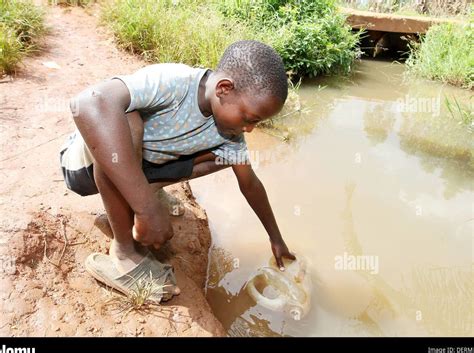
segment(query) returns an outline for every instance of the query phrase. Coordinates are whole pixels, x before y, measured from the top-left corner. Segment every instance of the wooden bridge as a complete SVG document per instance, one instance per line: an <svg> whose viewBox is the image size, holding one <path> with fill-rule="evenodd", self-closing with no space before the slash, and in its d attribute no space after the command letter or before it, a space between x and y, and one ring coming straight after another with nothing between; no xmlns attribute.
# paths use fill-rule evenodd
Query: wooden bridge
<svg viewBox="0 0 474 353"><path fill-rule="evenodd" d="M341 6L340 11L347 15L347 22L351 25L354 30L361 29L365 29L366 33L361 37L360 48L367 54L371 56L388 56L402 59L409 50L408 42L412 41L419 41L419 34L425 34L431 25L446 23L461 23L461 21L453 19L445 19L422 16L408 16L404 15L380 13L356 10L351 8L342 8Z"/></svg>
<svg viewBox="0 0 474 353"><path fill-rule="evenodd" d="M409 16L393 14L379 13L365 11L361 11L349 8L341 8L340 9L342 13L348 15L347 22L351 25L353 29L365 28L368 30L393 33L414 34L425 34L431 25L444 23L460 23L460 21L453 19L444 19L422 16Z"/></svg>

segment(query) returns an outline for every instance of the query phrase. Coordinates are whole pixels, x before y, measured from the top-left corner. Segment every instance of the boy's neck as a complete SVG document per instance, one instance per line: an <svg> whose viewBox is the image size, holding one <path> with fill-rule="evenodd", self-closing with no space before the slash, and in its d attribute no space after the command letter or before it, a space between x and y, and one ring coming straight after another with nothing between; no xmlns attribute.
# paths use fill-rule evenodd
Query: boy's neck
<svg viewBox="0 0 474 353"><path fill-rule="evenodd" d="M213 114L211 105L210 101L210 97L212 90L212 79L209 78L214 74L212 70L208 70L203 76L200 81L198 91L198 105L201 112L204 116L208 117Z"/></svg>

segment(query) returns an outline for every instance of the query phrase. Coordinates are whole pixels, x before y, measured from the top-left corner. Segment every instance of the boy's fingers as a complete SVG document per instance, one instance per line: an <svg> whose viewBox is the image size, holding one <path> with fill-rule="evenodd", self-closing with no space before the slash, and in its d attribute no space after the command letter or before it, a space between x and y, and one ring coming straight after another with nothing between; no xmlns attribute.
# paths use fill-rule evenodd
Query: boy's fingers
<svg viewBox="0 0 474 353"><path fill-rule="evenodd" d="M277 266L279 267L280 271L284 271L285 269L283 262L281 258L282 257L277 257L276 260Z"/></svg>
<svg viewBox="0 0 474 353"><path fill-rule="evenodd" d="M283 262L282 257L284 257L288 258L292 260L296 260L296 256L290 253L285 253L280 257L276 258L277 265L282 272L285 271L285 267Z"/></svg>

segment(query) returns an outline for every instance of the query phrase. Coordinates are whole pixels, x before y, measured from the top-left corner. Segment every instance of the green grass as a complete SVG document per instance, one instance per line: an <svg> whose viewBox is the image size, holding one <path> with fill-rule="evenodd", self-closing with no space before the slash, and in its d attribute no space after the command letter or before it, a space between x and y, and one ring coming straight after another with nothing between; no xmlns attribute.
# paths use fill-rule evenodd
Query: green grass
<svg viewBox="0 0 474 353"><path fill-rule="evenodd" d="M454 96L451 97L445 96L445 105L447 108L451 117L460 124L462 124L466 126L469 132L474 132L474 120L473 97L472 95L470 98L469 104L464 104L461 102Z"/></svg>
<svg viewBox="0 0 474 353"><path fill-rule="evenodd" d="M431 27L426 34L419 45L413 46L407 64L410 72L429 79L442 81L447 83L469 89L474 88L474 26L473 15L467 24L443 24Z"/></svg>
<svg viewBox="0 0 474 353"><path fill-rule="evenodd" d="M19 39L14 32L10 30L4 25L0 23L0 74L5 73L10 73L14 72L16 67L23 57L22 44Z"/></svg>
<svg viewBox="0 0 474 353"><path fill-rule="evenodd" d="M0 0L0 74L9 74L14 73L24 56L38 49L38 40L45 34L46 30L44 23L44 12L29 1Z"/></svg>
<svg viewBox="0 0 474 353"><path fill-rule="evenodd" d="M124 317L133 311L142 312L146 313L160 306L161 305L152 299L155 294L160 293L166 294L168 285L163 285L158 283L158 280L154 279L151 272L149 276L138 280L128 295L116 294L113 290L109 289L107 293L108 297L105 304L116 311L123 313Z"/></svg>
<svg viewBox="0 0 474 353"><path fill-rule="evenodd" d="M102 18L111 28L119 45L151 62L179 62L194 66L215 67L226 47L234 41L242 39L248 39L254 36L248 28L234 20L227 19L211 5L203 1L181 0L175 6L172 1L140 0L115 0L104 5Z"/></svg>

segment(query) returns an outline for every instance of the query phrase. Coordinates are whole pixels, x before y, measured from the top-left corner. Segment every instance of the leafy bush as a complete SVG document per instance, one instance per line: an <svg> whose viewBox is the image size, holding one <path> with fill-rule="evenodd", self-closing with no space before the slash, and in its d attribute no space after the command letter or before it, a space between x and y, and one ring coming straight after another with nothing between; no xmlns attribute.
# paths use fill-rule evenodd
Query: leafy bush
<svg viewBox="0 0 474 353"><path fill-rule="evenodd" d="M434 26L429 29L422 41L420 45L416 45L412 47L410 56L406 62L411 72L418 75L429 79L438 80L470 89L474 86L474 26L473 15L471 15L471 19L469 23L463 24L456 24L450 23Z"/></svg>
<svg viewBox="0 0 474 353"><path fill-rule="evenodd" d="M345 17L338 12L333 0L269 0L265 1L245 0L228 0L220 4L219 8L226 16L238 18L246 23L257 32L263 32L267 43L273 46L282 57L286 67L292 74L298 77L307 76L316 76L320 74L348 73L354 60L359 57L360 52L357 46L359 35L351 33L351 29L345 22Z"/></svg>

